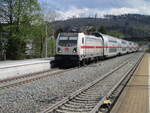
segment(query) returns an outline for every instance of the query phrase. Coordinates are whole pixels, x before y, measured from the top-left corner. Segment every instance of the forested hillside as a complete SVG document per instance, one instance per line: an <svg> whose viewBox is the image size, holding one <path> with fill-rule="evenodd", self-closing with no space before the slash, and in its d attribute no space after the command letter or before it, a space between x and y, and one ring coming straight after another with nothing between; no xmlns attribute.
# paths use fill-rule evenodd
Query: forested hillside
<svg viewBox="0 0 150 113"><path fill-rule="evenodd" d="M109 35L110 32L117 32L122 34L126 37L130 38L131 37L149 37L150 35L150 16L135 14L127 14L125 15L116 16L112 15L108 15L103 18L75 18L63 21L56 21L53 23L52 23L55 30L59 30L61 29L65 31L68 31L72 29L76 29L80 31L82 31L83 30L85 26L94 26L97 30L102 28L100 27L103 27Z"/></svg>

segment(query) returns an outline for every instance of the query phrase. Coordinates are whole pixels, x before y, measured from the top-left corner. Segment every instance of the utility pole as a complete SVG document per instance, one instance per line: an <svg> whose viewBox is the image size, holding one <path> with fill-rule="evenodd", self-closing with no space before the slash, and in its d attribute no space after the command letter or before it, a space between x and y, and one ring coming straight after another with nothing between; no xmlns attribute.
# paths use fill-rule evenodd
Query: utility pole
<svg viewBox="0 0 150 113"><path fill-rule="evenodd" d="M48 35L47 30L47 16L45 14L45 37L46 35L45 40L45 58L49 57L47 55L47 39ZM46 7L45 9L47 9L47 0L46 1L46 5L45 3Z"/></svg>
<svg viewBox="0 0 150 113"><path fill-rule="evenodd" d="M45 58L49 57L47 55L47 35L48 37L47 28L47 23L45 22L46 25L45 28L46 35L45 40Z"/></svg>

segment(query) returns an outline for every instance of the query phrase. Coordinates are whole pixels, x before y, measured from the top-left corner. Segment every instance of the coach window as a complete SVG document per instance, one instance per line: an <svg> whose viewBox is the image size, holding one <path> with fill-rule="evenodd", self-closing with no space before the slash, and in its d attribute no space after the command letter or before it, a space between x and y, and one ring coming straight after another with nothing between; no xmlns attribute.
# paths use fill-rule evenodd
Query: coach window
<svg viewBox="0 0 150 113"><path fill-rule="evenodd" d="M108 46L107 41L105 44L105 48L107 51Z"/></svg>
<svg viewBox="0 0 150 113"><path fill-rule="evenodd" d="M84 44L84 38L82 38L82 44Z"/></svg>

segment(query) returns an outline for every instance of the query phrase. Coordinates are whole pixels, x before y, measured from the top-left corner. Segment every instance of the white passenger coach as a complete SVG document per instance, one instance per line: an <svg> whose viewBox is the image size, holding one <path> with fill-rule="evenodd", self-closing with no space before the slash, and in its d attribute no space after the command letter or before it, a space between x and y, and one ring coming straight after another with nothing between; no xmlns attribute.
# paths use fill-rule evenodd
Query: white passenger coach
<svg viewBox="0 0 150 113"><path fill-rule="evenodd" d="M107 35L99 33L93 33L89 34L81 33L60 33L57 38L56 45L56 51L55 60L60 63L63 62L82 63L86 62L84 61L96 60L101 58L110 57L114 56L121 55L137 51L138 49L138 44L130 41L128 41L114 37Z"/></svg>

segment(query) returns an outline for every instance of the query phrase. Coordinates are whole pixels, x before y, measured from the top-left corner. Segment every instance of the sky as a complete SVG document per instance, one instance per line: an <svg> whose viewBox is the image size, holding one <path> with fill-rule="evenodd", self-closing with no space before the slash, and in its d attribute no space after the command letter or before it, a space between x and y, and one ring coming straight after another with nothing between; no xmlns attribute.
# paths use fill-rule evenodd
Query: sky
<svg viewBox="0 0 150 113"><path fill-rule="evenodd" d="M127 14L137 14L150 15L150 0L38 0L40 3L42 8L47 16L49 15L48 12L50 12L54 14L55 11L56 15L56 20L63 20L68 19L74 17L94 17L96 14L98 18L99 17L104 17L104 15L110 14L114 15Z"/></svg>

